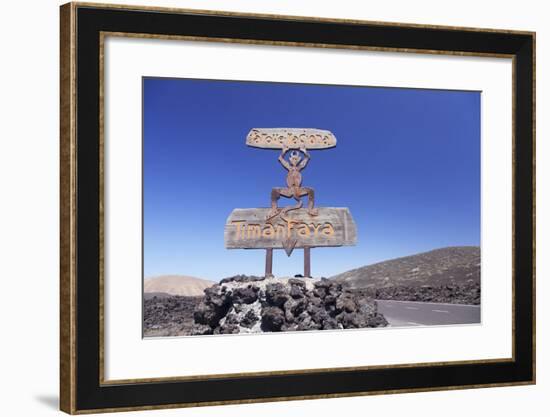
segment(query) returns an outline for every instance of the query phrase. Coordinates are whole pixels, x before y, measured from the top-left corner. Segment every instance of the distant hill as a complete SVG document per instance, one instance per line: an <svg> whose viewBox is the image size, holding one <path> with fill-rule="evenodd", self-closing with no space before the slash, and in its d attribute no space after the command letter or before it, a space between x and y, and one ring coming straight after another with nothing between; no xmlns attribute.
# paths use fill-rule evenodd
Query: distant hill
<svg viewBox="0 0 550 417"><path fill-rule="evenodd" d="M166 275L155 277L144 279L144 292L147 299L151 294L156 295L169 295L192 296L202 296L205 288L208 288L216 283L212 281L189 276L177 275Z"/></svg>
<svg viewBox="0 0 550 417"><path fill-rule="evenodd" d="M480 280L480 248L476 246L464 246L460 247L447 247L409 256L394 259L354 269L337 275L331 278L352 289L369 288L378 288L398 286L417 287L426 286L459 285L470 283L479 284Z"/></svg>

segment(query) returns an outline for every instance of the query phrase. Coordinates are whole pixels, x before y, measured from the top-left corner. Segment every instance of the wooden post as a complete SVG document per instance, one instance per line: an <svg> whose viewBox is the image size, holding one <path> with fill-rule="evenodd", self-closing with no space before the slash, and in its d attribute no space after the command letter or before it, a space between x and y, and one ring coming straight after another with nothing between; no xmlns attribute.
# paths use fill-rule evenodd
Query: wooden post
<svg viewBox="0 0 550 417"><path fill-rule="evenodd" d="M265 273L265 277L273 277L272 270L273 253L273 249L272 248L268 248L267 250L266 248L266 254Z"/></svg>
<svg viewBox="0 0 550 417"><path fill-rule="evenodd" d="M311 277L311 266L310 251L310 247L304 247L304 277Z"/></svg>

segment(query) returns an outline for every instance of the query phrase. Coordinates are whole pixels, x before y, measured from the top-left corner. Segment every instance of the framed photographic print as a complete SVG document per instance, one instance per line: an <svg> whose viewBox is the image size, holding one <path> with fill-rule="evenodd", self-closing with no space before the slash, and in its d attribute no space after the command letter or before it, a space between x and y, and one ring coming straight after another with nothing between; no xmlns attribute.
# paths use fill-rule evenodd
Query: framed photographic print
<svg viewBox="0 0 550 417"><path fill-rule="evenodd" d="M61 7L61 407L70 414L531 384L535 383L535 33L528 32L160 8L69 3Z"/></svg>

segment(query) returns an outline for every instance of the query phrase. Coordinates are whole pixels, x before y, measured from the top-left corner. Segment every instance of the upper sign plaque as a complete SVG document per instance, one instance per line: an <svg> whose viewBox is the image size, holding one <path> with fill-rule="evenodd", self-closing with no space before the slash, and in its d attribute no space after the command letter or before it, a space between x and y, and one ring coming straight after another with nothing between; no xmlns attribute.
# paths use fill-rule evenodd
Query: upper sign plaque
<svg viewBox="0 0 550 417"><path fill-rule="evenodd" d="M248 134L246 140L246 144L253 147L271 149L281 149L285 148L294 149L298 149L302 148L309 149L322 149L331 148L336 146L336 138L330 131L326 130L306 128L254 128Z"/></svg>

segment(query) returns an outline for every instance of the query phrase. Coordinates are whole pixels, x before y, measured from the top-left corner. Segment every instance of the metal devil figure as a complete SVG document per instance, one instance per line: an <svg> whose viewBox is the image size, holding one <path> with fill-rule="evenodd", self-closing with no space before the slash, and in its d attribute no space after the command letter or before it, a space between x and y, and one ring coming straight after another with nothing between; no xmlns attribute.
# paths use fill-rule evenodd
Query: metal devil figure
<svg viewBox="0 0 550 417"><path fill-rule="evenodd" d="M273 249L284 249L289 257L295 248L304 248L304 277L311 277L310 249L314 247L326 247L351 246L356 244L356 227L348 208L342 207L315 207L315 193L312 188L303 186L302 172L310 161L311 156L308 150L322 150L335 147L337 142L335 137L330 131L317 129L293 128L255 128L250 131L246 139L246 145L257 148L281 150L278 160L286 170L286 187L274 187L271 192L271 207L267 208L234 209L228 218L225 227L224 240L227 249L266 249L265 276L272 276ZM279 207L280 197L296 200L294 205ZM304 209L304 198L307 198L307 207Z"/></svg>

